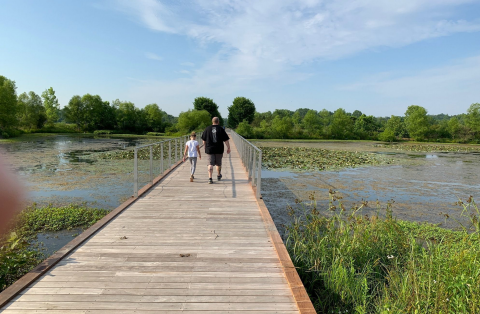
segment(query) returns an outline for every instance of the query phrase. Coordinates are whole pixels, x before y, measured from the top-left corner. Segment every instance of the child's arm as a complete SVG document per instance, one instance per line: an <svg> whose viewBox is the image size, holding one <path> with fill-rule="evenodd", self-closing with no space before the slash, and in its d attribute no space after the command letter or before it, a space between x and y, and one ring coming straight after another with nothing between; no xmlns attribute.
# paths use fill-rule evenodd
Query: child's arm
<svg viewBox="0 0 480 314"><path fill-rule="evenodd" d="M184 152L183 157L183 163L185 160L185 156L186 156L188 151L188 147L186 143Z"/></svg>
<svg viewBox="0 0 480 314"><path fill-rule="evenodd" d="M199 145L196 146L197 150L199 159L201 159L201 155Z"/></svg>

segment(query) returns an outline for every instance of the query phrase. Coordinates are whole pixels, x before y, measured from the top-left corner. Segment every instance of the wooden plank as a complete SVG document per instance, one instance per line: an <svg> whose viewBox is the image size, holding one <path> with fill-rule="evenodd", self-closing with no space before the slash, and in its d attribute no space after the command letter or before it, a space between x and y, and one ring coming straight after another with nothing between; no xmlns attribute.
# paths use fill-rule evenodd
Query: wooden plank
<svg viewBox="0 0 480 314"><path fill-rule="evenodd" d="M267 219L259 206L233 145L233 156L227 156L223 170L224 180L216 182L212 185L206 184L206 176L200 172L193 183L189 182L189 165L182 164L159 182L143 189L145 193L119 215L94 232L91 238L62 256L62 260L48 271L37 276L37 280L2 309L6 313L17 313L50 311L65 313L189 313L283 313L288 314L299 313L299 308L308 308L305 298L299 301L296 297L301 294L300 288L291 284L294 277L292 265L279 249L279 238L272 233L272 221ZM206 161L199 161L199 168Z"/></svg>

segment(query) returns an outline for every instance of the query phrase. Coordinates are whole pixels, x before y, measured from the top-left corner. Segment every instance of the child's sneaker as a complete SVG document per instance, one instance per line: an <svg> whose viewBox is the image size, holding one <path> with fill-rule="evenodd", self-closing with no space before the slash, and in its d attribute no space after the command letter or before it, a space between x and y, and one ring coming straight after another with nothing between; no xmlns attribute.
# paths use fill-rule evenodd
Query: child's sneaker
<svg viewBox="0 0 480 314"><path fill-rule="evenodd" d="M217 180L220 181L222 178L222 174L221 174L217 176Z"/></svg>
<svg viewBox="0 0 480 314"><path fill-rule="evenodd" d="M209 178L209 182L207 183L212 184L213 184L213 182L212 178Z"/></svg>

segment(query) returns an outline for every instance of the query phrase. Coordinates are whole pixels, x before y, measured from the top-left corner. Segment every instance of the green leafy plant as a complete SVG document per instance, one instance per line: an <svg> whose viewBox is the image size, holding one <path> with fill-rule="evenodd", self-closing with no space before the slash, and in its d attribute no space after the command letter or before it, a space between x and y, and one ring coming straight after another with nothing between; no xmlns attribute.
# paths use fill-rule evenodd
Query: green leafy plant
<svg viewBox="0 0 480 314"><path fill-rule="evenodd" d="M382 209L378 204L376 213L370 216L362 214L362 209L369 204L365 203L348 210L343 206L341 198L332 191L328 213L321 214L312 195L310 202L298 202L298 206L289 208L289 214L295 217L294 223L288 226L286 246L318 313L478 313L480 309L480 235L478 229L458 231L445 230L433 225L413 222L399 221L391 215L391 203ZM478 209L471 198L464 206L469 206L472 222L478 222Z"/></svg>

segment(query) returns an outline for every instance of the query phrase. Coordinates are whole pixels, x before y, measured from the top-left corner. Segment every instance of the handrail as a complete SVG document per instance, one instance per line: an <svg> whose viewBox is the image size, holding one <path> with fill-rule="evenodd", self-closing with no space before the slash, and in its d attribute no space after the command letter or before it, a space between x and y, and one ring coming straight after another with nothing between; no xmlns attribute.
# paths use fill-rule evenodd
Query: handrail
<svg viewBox="0 0 480 314"><path fill-rule="evenodd" d="M228 130L232 133L231 134L234 142L239 152L240 156L248 174L248 180L251 181L252 186L256 186L256 197L261 199L261 179L262 157L262 151L257 147L237 133L231 129Z"/></svg>
<svg viewBox="0 0 480 314"><path fill-rule="evenodd" d="M184 147L189 138L189 135L185 135L154 143L136 146L134 148L134 188L133 186L134 193L134 197L138 197L138 191L144 186L139 187L138 176L138 150L143 149L149 148L149 175L150 181L143 186L148 184L153 184L154 176L153 147L156 145L160 145L160 163L159 167L160 169L159 174L163 173L171 167L175 163L182 159ZM168 153L166 159L164 153L166 149L165 145L168 141ZM174 155L172 160L172 142L174 147ZM202 132L199 132L200 136L197 135L197 138L202 136Z"/></svg>

